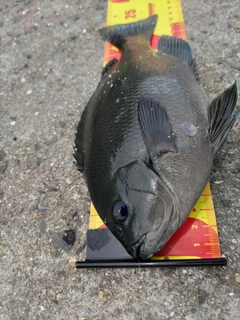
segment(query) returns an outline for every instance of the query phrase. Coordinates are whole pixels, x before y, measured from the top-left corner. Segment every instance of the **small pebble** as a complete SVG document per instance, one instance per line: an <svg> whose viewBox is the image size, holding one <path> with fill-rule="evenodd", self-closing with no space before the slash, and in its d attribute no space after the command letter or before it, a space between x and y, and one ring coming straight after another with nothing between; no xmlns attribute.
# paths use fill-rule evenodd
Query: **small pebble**
<svg viewBox="0 0 240 320"><path fill-rule="evenodd" d="M37 165L35 166L40 166L41 162L41 157L37 157L36 160L35 164Z"/></svg>
<svg viewBox="0 0 240 320"><path fill-rule="evenodd" d="M240 274L238 273L236 273L235 276L236 282L240 283Z"/></svg>
<svg viewBox="0 0 240 320"><path fill-rule="evenodd" d="M85 242L80 245L80 246L76 251L76 255L80 255L84 250L86 246L86 240Z"/></svg>
<svg viewBox="0 0 240 320"><path fill-rule="evenodd" d="M47 227L45 219L43 219L45 218L41 219L40 224L40 228L41 232L45 233L46 231L46 227Z"/></svg>
<svg viewBox="0 0 240 320"><path fill-rule="evenodd" d="M6 154L4 150L0 150L0 161L2 161L6 156Z"/></svg>
<svg viewBox="0 0 240 320"><path fill-rule="evenodd" d="M48 212L49 210L49 208L47 207L41 207L39 208L39 212L40 212L44 214Z"/></svg>
<svg viewBox="0 0 240 320"><path fill-rule="evenodd" d="M53 186L51 186L47 189L51 192L55 192L58 191L58 188Z"/></svg>
<svg viewBox="0 0 240 320"><path fill-rule="evenodd" d="M78 212L76 211L72 216L73 220L78 220L79 218Z"/></svg>
<svg viewBox="0 0 240 320"><path fill-rule="evenodd" d="M22 82L20 83L25 83L26 81L26 80L23 76L20 81Z"/></svg>
<svg viewBox="0 0 240 320"><path fill-rule="evenodd" d="M65 230L62 238L69 246L73 246L74 243L76 238L75 235L75 231L73 230Z"/></svg>
<svg viewBox="0 0 240 320"><path fill-rule="evenodd" d="M16 123L16 121L12 121L11 120L10 125L14 126Z"/></svg>
<svg viewBox="0 0 240 320"><path fill-rule="evenodd" d="M33 204L32 206L31 204L31 211L34 211L38 209L38 205L37 204Z"/></svg>
<svg viewBox="0 0 240 320"><path fill-rule="evenodd" d="M227 199L222 199L221 201L224 207L230 208L232 205L232 201Z"/></svg>
<svg viewBox="0 0 240 320"><path fill-rule="evenodd" d="M225 181L223 180L218 180L213 182L216 184L221 184Z"/></svg>
<svg viewBox="0 0 240 320"><path fill-rule="evenodd" d="M85 29L83 29L82 33L85 34L87 30Z"/></svg>
<svg viewBox="0 0 240 320"><path fill-rule="evenodd" d="M45 145L50 145L55 142L57 141L57 136L55 136L50 139L44 142Z"/></svg>
<svg viewBox="0 0 240 320"><path fill-rule="evenodd" d="M230 171L233 173L240 173L240 167L237 167L233 169Z"/></svg>
<svg viewBox="0 0 240 320"><path fill-rule="evenodd" d="M65 178L67 179L65 180L67 184L71 184L72 182L69 178Z"/></svg>
<svg viewBox="0 0 240 320"><path fill-rule="evenodd" d="M69 263L75 263L76 262L76 258L74 257L70 257L69 259Z"/></svg>
<svg viewBox="0 0 240 320"><path fill-rule="evenodd" d="M0 166L0 173L4 173L8 165L8 162L4 163L4 164Z"/></svg>
<svg viewBox="0 0 240 320"><path fill-rule="evenodd" d="M65 122L61 121L59 121L59 126L62 128L64 128L66 124Z"/></svg>
<svg viewBox="0 0 240 320"><path fill-rule="evenodd" d="M43 147L38 143L37 142L34 146L34 149L37 151L41 149Z"/></svg>
<svg viewBox="0 0 240 320"><path fill-rule="evenodd" d="M98 294L98 298L101 299L103 299L104 295L104 292L102 291L101 290Z"/></svg>
<svg viewBox="0 0 240 320"><path fill-rule="evenodd" d="M30 89L27 91L27 95L31 95L33 91Z"/></svg>
<svg viewBox="0 0 240 320"><path fill-rule="evenodd" d="M52 302L56 304L58 304L59 303L57 299L52 299Z"/></svg>
<svg viewBox="0 0 240 320"><path fill-rule="evenodd" d="M208 294L205 290L199 289L198 292L198 300L199 304L202 304L206 299L208 295Z"/></svg>

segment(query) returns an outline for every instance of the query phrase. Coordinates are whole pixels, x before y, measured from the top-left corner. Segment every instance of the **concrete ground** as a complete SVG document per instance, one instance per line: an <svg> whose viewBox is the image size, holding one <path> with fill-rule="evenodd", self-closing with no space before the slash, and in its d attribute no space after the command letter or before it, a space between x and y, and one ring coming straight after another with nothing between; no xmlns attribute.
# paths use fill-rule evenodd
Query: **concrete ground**
<svg viewBox="0 0 240 320"><path fill-rule="evenodd" d="M103 60L103 44L96 30L106 22L106 0L53 0L7 0L0 3L1 68L0 149L0 267L0 319L87 319L127 319L161 319L194 320L209 319L234 320L240 318L240 123L233 131L216 159L210 180L218 223L222 252L228 259L227 267L207 267L160 269L133 269L75 270L75 259L84 259L85 237L88 226L89 210L89 196L84 180L73 164L72 152L75 130L81 113L90 96L95 89L99 79ZM201 86L209 101L236 80L240 83L240 0L182 0L188 39L197 62ZM63 230L76 230L76 239L72 248L62 240Z"/></svg>

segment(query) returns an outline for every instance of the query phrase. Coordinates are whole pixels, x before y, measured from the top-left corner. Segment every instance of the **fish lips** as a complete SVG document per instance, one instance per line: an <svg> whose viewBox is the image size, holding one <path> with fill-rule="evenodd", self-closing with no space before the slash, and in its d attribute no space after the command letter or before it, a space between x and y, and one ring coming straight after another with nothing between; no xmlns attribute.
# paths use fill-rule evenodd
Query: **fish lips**
<svg viewBox="0 0 240 320"><path fill-rule="evenodd" d="M172 227L170 232L169 233L167 228L159 240L159 236L162 232L160 227L159 229L152 231L142 235L136 242L132 243L130 247L127 248L128 253L132 256L136 258L142 258L143 260L147 260L151 258L156 252L160 250L176 230L172 230Z"/></svg>
<svg viewBox="0 0 240 320"><path fill-rule="evenodd" d="M138 240L131 244L132 245L127 248L128 253L132 256L132 257L137 258L140 256L140 251L142 246L146 240L146 234L143 234Z"/></svg>
<svg viewBox="0 0 240 320"><path fill-rule="evenodd" d="M139 256L144 260L150 259L155 253L161 249L174 232L175 231L173 231L169 233L167 228L164 233L158 241L158 238L161 233L161 231L160 230L156 230L152 231L145 235L144 236L144 242L142 242L139 248ZM169 235L166 237L167 233Z"/></svg>

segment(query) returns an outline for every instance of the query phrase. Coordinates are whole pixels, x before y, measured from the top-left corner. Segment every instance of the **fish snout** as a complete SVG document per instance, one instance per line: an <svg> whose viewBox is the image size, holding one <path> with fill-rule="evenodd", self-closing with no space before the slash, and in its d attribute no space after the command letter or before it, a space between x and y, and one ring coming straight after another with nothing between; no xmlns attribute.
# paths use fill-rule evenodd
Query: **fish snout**
<svg viewBox="0 0 240 320"><path fill-rule="evenodd" d="M131 256L135 257L133 258L138 258L140 255L141 246L143 245L146 239L146 234L143 234L143 235L139 237L139 239L131 244L127 249L127 250Z"/></svg>

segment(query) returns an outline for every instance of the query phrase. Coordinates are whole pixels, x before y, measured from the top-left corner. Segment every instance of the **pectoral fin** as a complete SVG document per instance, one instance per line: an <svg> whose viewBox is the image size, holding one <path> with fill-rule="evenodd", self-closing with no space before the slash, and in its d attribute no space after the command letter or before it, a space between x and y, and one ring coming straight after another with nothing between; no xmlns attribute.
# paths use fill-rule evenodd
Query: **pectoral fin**
<svg viewBox="0 0 240 320"><path fill-rule="evenodd" d="M118 61L116 58L114 58L108 62L102 70L102 76L103 76L107 74L113 70Z"/></svg>
<svg viewBox="0 0 240 320"><path fill-rule="evenodd" d="M140 126L141 133L145 144L149 154L152 159L158 155L169 152L177 152L177 149L175 145L175 138L170 120L165 109L159 102L142 98L138 102L138 118Z"/></svg>
<svg viewBox="0 0 240 320"><path fill-rule="evenodd" d="M212 144L213 152L215 153L221 148L227 137L232 128L240 115L240 110L234 113L238 97L238 92L237 85L236 81L233 85L223 92L223 93L213 100L209 107L208 111L209 127L210 140Z"/></svg>

